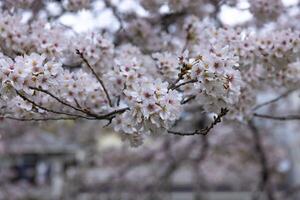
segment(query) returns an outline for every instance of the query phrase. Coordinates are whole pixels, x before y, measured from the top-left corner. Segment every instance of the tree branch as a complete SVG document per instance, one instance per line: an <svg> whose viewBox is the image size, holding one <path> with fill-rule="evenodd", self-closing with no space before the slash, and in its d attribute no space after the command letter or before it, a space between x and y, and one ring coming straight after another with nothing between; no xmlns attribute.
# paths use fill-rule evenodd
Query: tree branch
<svg viewBox="0 0 300 200"><path fill-rule="evenodd" d="M294 88L293 90L289 90L277 97L271 100L265 102L256 106L251 110L254 111L255 111L259 109L260 108L265 106L276 102L285 97L286 97L290 94L296 90Z"/></svg>
<svg viewBox="0 0 300 200"><path fill-rule="evenodd" d="M103 119L110 120L112 119L110 118L117 114L121 114L128 110L131 110L127 107L125 108L124 108L112 111L112 112L102 115L97 115L99 116L95 118L99 120Z"/></svg>
<svg viewBox="0 0 300 200"><path fill-rule="evenodd" d="M181 103L181 105L185 104L196 98L196 95L191 95L193 96L187 97L187 98L182 100Z"/></svg>
<svg viewBox="0 0 300 200"><path fill-rule="evenodd" d="M63 112L50 109L45 107L38 104L32 100L28 98L24 95L20 93L20 92L16 90L16 93L25 101L26 101L30 103L34 106L48 112L61 115L65 115L81 118L90 119L90 118L80 115L76 114L68 113Z"/></svg>
<svg viewBox="0 0 300 200"><path fill-rule="evenodd" d="M62 100L61 99L50 92L41 88L29 87L32 89L46 94L50 96L56 100L60 103L75 110L83 113L93 117L99 117L99 115L89 112L91 111L81 109L81 108L76 107Z"/></svg>
<svg viewBox="0 0 300 200"><path fill-rule="evenodd" d="M254 113L253 116L255 117L267 119L274 120L282 121L295 120L300 120L300 115L295 115L279 116L275 116L271 115L263 114Z"/></svg>
<svg viewBox="0 0 300 200"><path fill-rule="evenodd" d="M174 84L176 85L171 85L173 86L168 89L174 90L179 88L180 87L188 84L197 82L197 80L195 79L193 79L179 84L178 85Z"/></svg>
<svg viewBox="0 0 300 200"><path fill-rule="evenodd" d="M91 71L93 75L94 75L102 87L105 93L107 99L110 106L110 107L114 107L113 106L111 99L105 86L104 83L98 75L93 68L89 63L88 61L84 56L82 52L81 52L77 49L76 48L76 52L81 58L87 66Z"/></svg>
<svg viewBox="0 0 300 200"><path fill-rule="evenodd" d="M181 136L185 136L200 135L207 135L217 124L221 122L222 117L223 117L227 114L229 110L226 108L221 108L221 109L220 113L216 116L214 117L214 121L207 127L203 129L199 130L196 130L192 132L180 132L168 130L168 133Z"/></svg>
<svg viewBox="0 0 300 200"><path fill-rule="evenodd" d="M11 120L20 121L53 121L68 120L76 120L80 118L77 117L63 117L51 118L53 117L47 118L21 118L9 116L2 116L2 118Z"/></svg>
<svg viewBox="0 0 300 200"><path fill-rule="evenodd" d="M259 132L259 131L252 120L248 123L249 129L250 129L253 136L254 144L255 151L258 157L260 165L261 165L260 183L258 185L257 190L260 191L266 191L268 199L271 200L275 200L275 198L273 194L273 192L270 186L270 180L271 174L269 170L268 163L265 151L264 152L261 136ZM253 199L253 200L257 200L258 198L257 194L254 194Z"/></svg>

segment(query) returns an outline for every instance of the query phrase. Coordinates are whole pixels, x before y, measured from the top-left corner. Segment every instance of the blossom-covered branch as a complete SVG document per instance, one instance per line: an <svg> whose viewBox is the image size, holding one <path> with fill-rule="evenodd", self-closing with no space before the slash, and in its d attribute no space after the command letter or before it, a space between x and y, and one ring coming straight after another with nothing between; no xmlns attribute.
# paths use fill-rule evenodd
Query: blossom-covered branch
<svg viewBox="0 0 300 200"><path fill-rule="evenodd" d="M168 130L168 134L169 133L176 135L184 136L197 135L207 135L217 124L221 122L222 117L223 117L230 111L226 108L221 108L221 109L220 113L216 116L214 116L214 120L213 121L210 125L205 128L200 130L196 130L192 132L180 132Z"/></svg>
<svg viewBox="0 0 300 200"><path fill-rule="evenodd" d="M120 30L111 30L106 27L78 33L70 27L61 26L60 16L67 11L76 12L82 8L94 12L94 2L90 0L68 0L56 3L62 12L53 17L48 7L48 1L44 1L31 10L30 6L35 5L33 0L20 1L14 0L1 3L0 24L0 107L3 117L15 119L35 121L65 118L109 121L107 125L126 137L134 138L139 143L146 135L167 132L179 135L207 135L224 117L237 122L244 122L253 117L282 120L299 119L297 115L270 116L253 112L258 109L275 102L287 96L289 92L261 105L257 105L257 99L268 92L275 94L279 91L291 91L298 88L300 81L300 28L298 24L293 23L286 11L291 8L284 7L281 1L256 0L249 2L249 11L254 17L240 27L228 27L219 16L223 5L239 7L238 1L180 0L155 1L141 0L135 1L136 6L147 11L143 14L136 9L125 11L109 0L104 1L103 9L110 9L120 23ZM203 130L198 130L188 133L183 133L169 130L179 121L189 119L192 125L195 116L204 116L221 111L209 127ZM29 19L23 16L24 10L33 12ZM274 24L270 29L263 25L270 22Z"/></svg>
<svg viewBox="0 0 300 200"><path fill-rule="evenodd" d="M111 99L105 86L103 81L101 79L97 74L93 68L89 63L87 59L84 56L82 52L81 52L77 49L76 48L76 52L79 56L80 54L80 56L84 62L91 71L93 74L97 79L104 91L107 99L109 103L110 106L113 107Z"/></svg>

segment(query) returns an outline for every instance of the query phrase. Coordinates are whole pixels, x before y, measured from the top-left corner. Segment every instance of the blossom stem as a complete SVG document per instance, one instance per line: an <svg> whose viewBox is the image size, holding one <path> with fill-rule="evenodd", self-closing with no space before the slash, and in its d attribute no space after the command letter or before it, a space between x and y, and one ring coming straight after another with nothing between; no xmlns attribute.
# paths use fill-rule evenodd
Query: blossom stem
<svg viewBox="0 0 300 200"><path fill-rule="evenodd" d="M74 106L62 100L61 99L50 92L46 90L39 88L31 87L31 89L47 94L56 100L60 103L75 110L83 113L93 117L97 117L99 116L86 110L81 109Z"/></svg>
<svg viewBox="0 0 300 200"><path fill-rule="evenodd" d="M16 93L25 101L26 101L30 103L34 106L48 112L56 114L65 115L76 117L88 119L89 119L91 118L87 117L81 115L69 113L53 110L50 109L45 107L38 104L32 100L28 98L20 92L16 90Z"/></svg>
<svg viewBox="0 0 300 200"><path fill-rule="evenodd" d="M98 75L93 68L89 63L88 61L84 56L82 52L81 52L77 49L76 48L76 52L81 58L87 66L91 71L96 78L98 82L99 82L103 89L107 99L110 106L110 107L114 107L113 106L111 99L105 86L104 83Z"/></svg>
<svg viewBox="0 0 300 200"><path fill-rule="evenodd" d="M193 79L179 84L177 85L175 85L169 89L173 90L178 89L180 87L188 84L197 82L197 80L195 79Z"/></svg>
<svg viewBox="0 0 300 200"><path fill-rule="evenodd" d="M181 103L181 105L185 104L196 98L196 95L191 95L193 96L187 97L187 98L182 100Z"/></svg>

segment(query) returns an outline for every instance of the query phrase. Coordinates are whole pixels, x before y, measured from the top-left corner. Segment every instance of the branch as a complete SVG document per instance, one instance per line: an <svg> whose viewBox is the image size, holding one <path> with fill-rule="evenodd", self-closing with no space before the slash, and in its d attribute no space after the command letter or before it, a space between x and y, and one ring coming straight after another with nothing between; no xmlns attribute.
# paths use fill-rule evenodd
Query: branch
<svg viewBox="0 0 300 200"><path fill-rule="evenodd" d="M0 118L6 119L18 121L53 121L68 120L76 120L80 118L77 117L64 117L50 118L52 117L48 118L22 118L7 116L3 116Z"/></svg>
<svg viewBox="0 0 300 200"><path fill-rule="evenodd" d="M174 88L178 82L183 78L179 77L174 81L174 82L169 85L168 90L172 90L172 88Z"/></svg>
<svg viewBox="0 0 300 200"><path fill-rule="evenodd" d="M30 103L34 106L51 113L57 114L66 115L72 116L78 118L82 118L90 120L96 120L94 119L101 120L108 120L110 121L113 116L117 114L120 114L130 109L128 107L112 111L106 114L101 115L97 115L92 118L87 117L85 116L69 113L67 113L59 111L52 110L48 108L44 107L40 105L39 105L22 94L18 91L16 89L17 94L24 100L29 102Z"/></svg>
<svg viewBox="0 0 300 200"><path fill-rule="evenodd" d="M24 95L20 93L20 92L16 90L16 92L23 100L28 102L30 103L34 106L48 112L61 115L66 115L80 118L91 119L89 118L81 115L75 114L62 112L60 111L52 110L43 106L42 106L38 104L32 100L28 98Z"/></svg>
<svg viewBox="0 0 300 200"><path fill-rule="evenodd" d="M256 106L251 110L254 111L255 111L259 109L260 108L265 106L276 102L283 98L288 96L290 94L296 90L294 89L290 90L289 90L282 94L276 98L273 99L265 102Z"/></svg>
<svg viewBox="0 0 300 200"><path fill-rule="evenodd" d="M268 162L265 151L264 151L262 142L261 135L259 131L252 120L248 124L249 128L251 131L253 136L255 152L257 153L260 165L261 165L260 183L258 185L257 190L260 191L266 191L268 199L270 200L274 200L275 198L273 195L273 191L271 190L270 183L271 185L270 180L271 174L269 170L268 163ZM259 199L258 198L256 193L253 197L253 200Z"/></svg>
<svg viewBox="0 0 300 200"><path fill-rule="evenodd" d="M173 86L168 89L174 90L179 88L180 87L188 84L197 82L197 80L195 79L193 79L179 84L177 86L175 82L175 85L173 84L174 85L170 85Z"/></svg>
<svg viewBox="0 0 300 200"><path fill-rule="evenodd" d="M221 108L221 109L220 113L216 116L214 117L214 121L207 127L203 129L199 130L195 130L194 132L180 132L168 130L168 133L181 136L185 136L200 135L207 135L217 124L221 122L222 117L223 117L227 114L229 110L226 108Z"/></svg>
<svg viewBox="0 0 300 200"><path fill-rule="evenodd" d="M255 117L267 119L274 120L282 121L295 120L300 120L300 115L293 115L281 116L277 116L262 114L254 113L253 116Z"/></svg>
<svg viewBox="0 0 300 200"><path fill-rule="evenodd" d="M81 108L76 107L62 100L61 99L50 92L41 88L30 87L31 89L47 94L56 100L60 103L75 110L83 113L93 117L99 117L99 116L95 114L90 112L91 111L81 109Z"/></svg>
<svg viewBox="0 0 300 200"><path fill-rule="evenodd" d="M179 74L178 72L178 77L174 82L169 85L168 90L172 90L177 88L176 84L181 80L183 80L185 75L190 71L195 64L199 63L200 58L198 58L192 63L187 63L184 61L184 57L182 56L180 56L179 59L179 63L181 66ZM197 82L197 79L193 79L191 80L186 82L186 84L191 83ZM177 85L179 86L179 87L183 85L181 84Z"/></svg>
<svg viewBox="0 0 300 200"><path fill-rule="evenodd" d="M191 95L193 96L187 97L187 98L182 100L181 103L181 105L185 104L196 98L196 95Z"/></svg>
<svg viewBox="0 0 300 200"><path fill-rule="evenodd" d="M113 107L113 105L107 90L105 86L103 81L101 79L97 74L93 68L89 63L87 59L84 56L82 52L81 52L77 49L76 48L76 52L81 58L87 66L91 71L98 81L102 87L105 93L107 99L109 103L110 107Z"/></svg>
<svg viewBox="0 0 300 200"><path fill-rule="evenodd" d="M100 119L110 120L112 119L110 118L117 114L121 114L128 110L131 110L127 107L125 108L124 108L112 111L112 112L102 115L100 115L94 119L102 120Z"/></svg>
<svg viewBox="0 0 300 200"><path fill-rule="evenodd" d="M24 121L46 121L65 120L76 120L81 118L89 120L108 120L110 123L115 116L115 115L124 113L126 111L130 109L128 107L120 109L115 110L110 112L106 114L100 115L96 115L92 118L80 115L53 110L50 109L42 106L38 104L16 90L16 92L23 100L28 102L32 104L32 105L50 113L52 113L62 115L67 115L72 117L61 117L37 118L21 118L6 116L1 116L1 117L13 120Z"/></svg>

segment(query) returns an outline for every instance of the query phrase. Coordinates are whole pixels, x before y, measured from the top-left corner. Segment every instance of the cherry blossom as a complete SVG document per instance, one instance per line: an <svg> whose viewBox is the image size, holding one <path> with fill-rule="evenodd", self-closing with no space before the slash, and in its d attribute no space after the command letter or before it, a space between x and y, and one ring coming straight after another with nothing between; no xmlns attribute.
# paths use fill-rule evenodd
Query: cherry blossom
<svg viewBox="0 0 300 200"><path fill-rule="evenodd" d="M23 4L32 4L34 1L14 1L16 5L1 4L0 23L0 80L1 104L5 105L0 109L1 116L18 120L34 120L38 121L50 119L95 120L134 140L141 142L144 135L151 134L177 132L172 130L187 116L191 113L191 108L199 108L201 115L216 115L217 120L221 110L229 110L229 114L223 117L241 122L246 122L258 115L253 109L261 92L272 89L276 92L277 88L289 90L296 89L299 82L299 71L300 33L296 25L292 23L281 24L293 16L286 15L284 10L288 10L281 1L269 1L257 0L249 2L249 10L253 15L253 19L240 26L226 26L218 16L224 5L238 7L239 1L194 1L186 0L150 1L140 0L136 2L146 13L142 14L135 10L126 12L119 8L115 2L103 1L104 9L109 9L119 23L118 31L107 28L95 29L80 33L62 24L58 16L48 15L45 7L48 2L44 0L38 9L25 11L32 14L25 18ZM94 2L87 0L67 0L55 3L63 9L76 13L83 9L93 10ZM219 122L212 120L212 127ZM202 133L198 129L192 133Z"/></svg>

